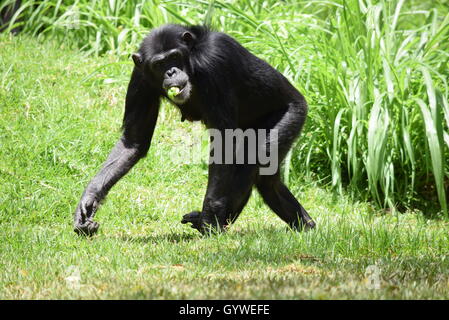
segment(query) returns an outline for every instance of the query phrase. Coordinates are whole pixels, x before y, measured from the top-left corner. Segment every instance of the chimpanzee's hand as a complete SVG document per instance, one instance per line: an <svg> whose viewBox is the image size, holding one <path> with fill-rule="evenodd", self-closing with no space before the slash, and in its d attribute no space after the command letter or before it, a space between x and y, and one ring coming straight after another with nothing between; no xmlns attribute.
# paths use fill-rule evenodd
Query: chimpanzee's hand
<svg viewBox="0 0 449 320"><path fill-rule="evenodd" d="M96 233L99 227L99 224L93 220L94 215L99 205L99 201L97 193L86 190L83 194L74 214L74 230L77 234L82 235L91 236Z"/></svg>

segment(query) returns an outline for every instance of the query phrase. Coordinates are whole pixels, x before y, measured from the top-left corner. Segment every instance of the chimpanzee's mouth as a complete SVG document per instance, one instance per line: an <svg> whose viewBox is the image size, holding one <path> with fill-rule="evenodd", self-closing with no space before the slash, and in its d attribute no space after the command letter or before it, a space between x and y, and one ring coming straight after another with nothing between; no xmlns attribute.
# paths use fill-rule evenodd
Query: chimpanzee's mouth
<svg viewBox="0 0 449 320"><path fill-rule="evenodd" d="M179 91L178 95L182 94L185 88L186 88L186 84L184 84L180 86L177 86L179 90Z"/></svg>
<svg viewBox="0 0 449 320"><path fill-rule="evenodd" d="M186 102L190 97L191 90L191 86L189 82L187 80L187 82L181 85L173 85L166 91L168 92L171 90L173 90L171 94L169 94L169 98L174 102L178 104L182 104ZM178 89L173 89L173 88L177 88ZM174 90L175 94L173 92Z"/></svg>
<svg viewBox="0 0 449 320"><path fill-rule="evenodd" d="M183 91L186 86L187 82L185 83L181 83L183 84L177 83L172 83L166 86L163 86L165 91L169 94L171 94L169 93L177 95L179 94Z"/></svg>

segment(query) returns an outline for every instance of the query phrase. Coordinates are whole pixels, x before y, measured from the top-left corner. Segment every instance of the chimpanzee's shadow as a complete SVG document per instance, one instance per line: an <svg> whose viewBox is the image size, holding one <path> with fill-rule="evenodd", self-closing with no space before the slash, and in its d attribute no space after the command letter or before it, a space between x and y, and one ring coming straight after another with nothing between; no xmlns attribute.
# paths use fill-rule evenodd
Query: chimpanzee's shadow
<svg viewBox="0 0 449 320"><path fill-rule="evenodd" d="M120 235L115 238L125 241L140 243L152 243L169 242L176 243L187 242L204 238L213 237L214 235L195 233L181 233L178 231L174 231L172 232L159 234L147 235L134 235ZM257 233L260 237L264 237L265 234L267 237L271 237L275 234L282 233L290 233L288 232L296 233L296 232L287 227L280 227L270 226L259 230L249 229L233 230L230 236L233 237L242 237L249 236Z"/></svg>
<svg viewBox="0 0 449 320"><path fill-rule="evenodd" d="M188 242L194 239L197 239L202 236L199 233L198 235L190 233L184 233L174 232L172 233L166 233L154 235L135 236L123 235L118 237L120 240L129 242L144 243L153 243L168 242L177 243L184 242Z"/></svg>

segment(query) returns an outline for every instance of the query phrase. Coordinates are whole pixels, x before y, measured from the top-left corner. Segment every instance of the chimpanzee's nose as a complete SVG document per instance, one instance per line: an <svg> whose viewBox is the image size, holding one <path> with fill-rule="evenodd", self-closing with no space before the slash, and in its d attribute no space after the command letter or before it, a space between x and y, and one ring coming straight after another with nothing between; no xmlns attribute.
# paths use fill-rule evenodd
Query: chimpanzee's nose
<svg viewBox="0 0 449 320"><path fill-rule="evenodd" d="M166 71L166 76L169 78L173 77L177 72L176 67L175 69L174 67Z"/></svg>

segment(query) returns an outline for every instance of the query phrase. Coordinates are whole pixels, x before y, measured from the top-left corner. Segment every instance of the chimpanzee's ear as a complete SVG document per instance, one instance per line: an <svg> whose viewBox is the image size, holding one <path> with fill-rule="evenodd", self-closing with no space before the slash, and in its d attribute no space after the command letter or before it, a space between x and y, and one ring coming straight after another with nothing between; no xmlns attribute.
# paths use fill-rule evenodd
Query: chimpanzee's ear
<svg viewBox="0 0 449 320"><path fill-rule="evenodd" d="M192 46L195 39L194 35L191 33L187 31L183 33L181 38L182 38L183 41L190 46Z"/></svg>
<svg viewBox="0 0 449 320"><path fill-rule="evenodd" d="M141 67L141 65L143 61L141 54L137 52L132 54L132 58L134 62L136 67Z"/></svg>

